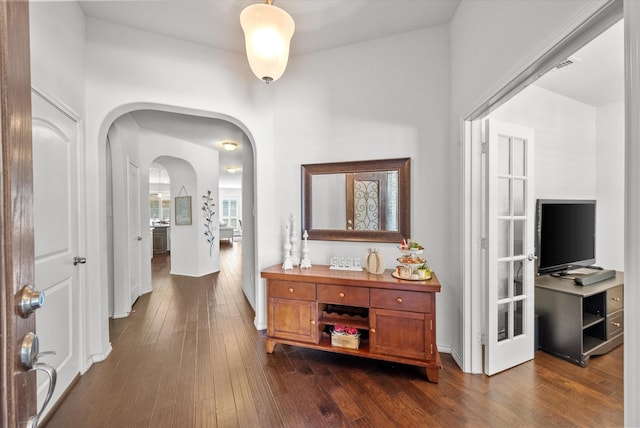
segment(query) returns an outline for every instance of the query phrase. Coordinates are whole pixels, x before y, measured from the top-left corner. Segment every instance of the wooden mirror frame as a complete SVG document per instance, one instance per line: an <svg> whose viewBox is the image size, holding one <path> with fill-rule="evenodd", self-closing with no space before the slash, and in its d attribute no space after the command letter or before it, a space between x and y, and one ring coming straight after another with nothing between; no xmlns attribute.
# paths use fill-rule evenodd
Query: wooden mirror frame
<svg viewBox="0 0 640 428"><path fill-rule="evenodd" d="M302 229L307 231L309 239L320 240L354 241L363 242L395 242L399 243L404 239L410 239L410 183L411 179L410 164L410 158L390 159L301 165L302 195ZM398 171L398 231L379 231L324 229L314 229L312 215L312 175L364 172L371 172L373 171Z"/></svg>

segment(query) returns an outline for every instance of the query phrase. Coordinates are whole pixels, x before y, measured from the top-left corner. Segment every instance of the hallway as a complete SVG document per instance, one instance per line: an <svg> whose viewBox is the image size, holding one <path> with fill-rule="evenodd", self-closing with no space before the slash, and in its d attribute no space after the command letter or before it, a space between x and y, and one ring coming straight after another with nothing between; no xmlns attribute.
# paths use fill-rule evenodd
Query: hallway
<svg viewBox="0 0 640 428"><path fill-rule="evenodd" d="M221 244L221 272L201 278L170 276L168 255L153 258L153 292L140 297L129 318L112 320L110 326L113 351L105 361L96 364L82 377L47 423L46 428L152 427L303 427L367 426L371 427L492 426L619 426L623 425L622 345L606 356L591 359L589 368L582 368L538 351L534 360L492 377L462 373L449 354L442 354L443 367L438 385L426 382L424 375L418 368L379 361L279 345L272 355L265 354L263 335L253 325L254 314L241 291L241 242Z"/></svg>

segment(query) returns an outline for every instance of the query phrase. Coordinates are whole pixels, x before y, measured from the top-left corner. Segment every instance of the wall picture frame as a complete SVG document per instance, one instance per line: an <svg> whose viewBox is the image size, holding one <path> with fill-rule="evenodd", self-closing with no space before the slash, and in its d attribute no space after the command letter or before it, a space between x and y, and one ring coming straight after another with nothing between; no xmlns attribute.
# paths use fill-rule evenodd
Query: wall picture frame
<svg viewBox="0 0 640 428"><path fill-rule="evenodd" d="M192 203L191 196L178 196L174 198L175 210L175 220L174 218L175 225L192 225Z"/></svg>

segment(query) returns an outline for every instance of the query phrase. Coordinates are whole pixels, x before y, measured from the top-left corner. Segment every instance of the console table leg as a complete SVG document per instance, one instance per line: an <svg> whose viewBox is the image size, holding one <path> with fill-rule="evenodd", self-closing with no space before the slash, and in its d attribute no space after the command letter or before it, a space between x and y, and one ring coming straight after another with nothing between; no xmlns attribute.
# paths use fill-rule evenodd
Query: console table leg
<svg viewBox="0 0 640 428"><path fill-rule="evenodd" d="M278 343L268 338L265 341L266 352L269 353L273 353L275 346Z"/></svg>
<svg viewBox="0 0 640 428"><path fill-rule="evenodd" d="M439 373L440 369L438 368L426 368L426 374L429 382L436 383L438 383L439 379Z"/></svg>

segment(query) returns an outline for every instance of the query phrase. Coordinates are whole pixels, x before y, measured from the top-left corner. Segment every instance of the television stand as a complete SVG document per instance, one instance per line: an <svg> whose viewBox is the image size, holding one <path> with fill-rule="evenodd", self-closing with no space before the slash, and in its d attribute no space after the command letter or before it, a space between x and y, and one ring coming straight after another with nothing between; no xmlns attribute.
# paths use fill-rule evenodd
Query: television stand
<svg viewBox="0 0 640 428"><path fill-rule="evenodd" d="M589 357L604 354L623 343L623 313L624 309L623 298L624 276L622 272L616 272L615 277L585 287L577 285L572 281L568 281L564 278L545 275L537 277L535 281L535 310L539 318L539 339L540 349L584 367L588 366Z"/></svg>

